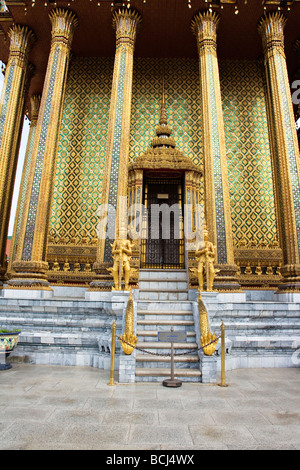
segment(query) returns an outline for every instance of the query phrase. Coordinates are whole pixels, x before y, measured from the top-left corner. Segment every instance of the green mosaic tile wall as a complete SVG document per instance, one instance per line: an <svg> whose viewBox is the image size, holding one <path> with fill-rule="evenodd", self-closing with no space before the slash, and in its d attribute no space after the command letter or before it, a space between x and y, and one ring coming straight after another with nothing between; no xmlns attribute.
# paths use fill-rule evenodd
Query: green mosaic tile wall
<svg viewBox="0 0 300 470"><path fill-rule="evenodd" d="M134 63L133 86L132 116L131 123L130 161L132 161L149 147L152 139L155 135L155 129L159 119L163 86L164 82L167 115L169 124L173 130L173 134L177 147L197 164L202 163L202 147L199 88L199 75L198 60L189 59L149 58L136 58Z"/></svg>
<svg viewBox="0 0 300 470"><path fill-rule="evenodd" d="M300 191L298 175L296 156L293 139L292 132L290 125L290 120L289 107L287 98L285 90L284 67L284 60L281 56L277 56L277 68L280 73L279 76L279 84L281 91L282 100L283 104L284 118L285 133L287 141L288 152L289 158L289 169L291 178L294 210L295 211L296 227L298 243L298 251L300 255Z"/></svg>
<svg viewBox="0 0 300 470"><path fill-rule="evenodd" d="M276 224L272 178L266 106L263 81L260 66L256 61L249 61L225 60L220 62L220 75L225 129L231 205L234 241L236 245L242 237L249 241L254 233L257 242L264 238L271 242L276 234Z"/></svg>
<svg viewBox="0 0 300 470"><path fill-rule="evenodd" d="M80 237L85 229L91 239L97 223L96 211L100 203L105 160L107 131L113 66L113 58L74 58L70 67L58 151L50 228L59 233L63 227L68 238L73 233ZM220 71L225 127L234 240L236 244L243 236L249 240L254 231L258 240L263 236L268 240L273 240L276 230L266 110L262 78L258 63L251 61L221 61ZM191 158L197 165L202 163L202 147L198 59L134 58L131 134L129 156L130 163L149 147L158 123L164 76L167 116L178 148Z"/></svg>
<svg viewBox="0 0 300 470"><path fill-rule="evenodd" d="M98 222L96 212L100 204L106 151L106 139L109 111L113 64L113 58L86 58L74 58L71 62L67 85L58 150L50 228L60 235L64 229L66 238L73 236L72 234L81 238L86 230L88 238L92 239Z"/></svg>
<svg viewBox="0 0 300 470"><path fill-rule="evenodd" d="M49 84L47 91L47 96L45 110L43 116L43 121L39 141L38 153L36 158L34 175L30 198L30 203L26 226L26 230L24 239L22 257L23 260L30 260L31 258L36 219L42 174L45 157L45 149L51 109L55 83L58 69L59 47L56 47L54 55Z"/></svg>

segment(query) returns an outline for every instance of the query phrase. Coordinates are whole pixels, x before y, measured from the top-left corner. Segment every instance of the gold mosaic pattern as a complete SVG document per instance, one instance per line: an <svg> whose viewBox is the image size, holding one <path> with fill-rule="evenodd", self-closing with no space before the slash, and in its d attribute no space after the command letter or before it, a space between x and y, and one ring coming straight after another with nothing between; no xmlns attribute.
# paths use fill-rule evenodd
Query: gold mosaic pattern
<svg viewBox="0 0 300 470"><path fill-rule="evenodd" d="M243 237L248 241L255 235L256 241L264 239L271 242L276 234L276 224L268 131L267 116L263 82L260 68L258 62L252 61L222 60L220 64L220 75L225 129L231 206L234 241L236 245Z"/></svg>
<svg viewBox="0 0 300 470"><path fill-rule="evenodd" d="M74 236L82 238L86 232L87 236L92 240L98 221L96 213L100 203L106 151L106 139L109 111L113 62L113 58L74 58L71 62L67 85L59 142L50 225L50 229L60 235L64 234L67 241Z"/></svg>
<svg viewBox="0 0 300 470"><path fill-rule="evenodd" d="M70 67L59 144L51 215L50 228L60 235L63 229L67 242L73 235L83 238L85 230L91 240L98 221L96 211L100 203L104 168L113 64L113 58L74 58ZM227 61L220 61L220 72L226 139L233 231L235 245L243 237L250 241L254 232L258 241L264 237L269 241L274 239L276 228L266 109L262 79L259 65L252 61ZM202 146L200 104L199 67L198 59L158 58L134 58L131 130L129 158L131 163L149 147L158 122L164 81L168 122L172 128L176 146L196 164L202 164Z"/></svg>
<svg viewBox="0 0 300 470"><path fill-rule="evenodd" d="M131 136L129 157L131 163L149 147L155 134L155 129L159 121L162 92L164 84L168 122L172 129L177 148L192 159L195 164L202 164L202 147L199 88L199 70L198 59L158 58L135 58L133 74L133 92L131 126Z"/></svg>

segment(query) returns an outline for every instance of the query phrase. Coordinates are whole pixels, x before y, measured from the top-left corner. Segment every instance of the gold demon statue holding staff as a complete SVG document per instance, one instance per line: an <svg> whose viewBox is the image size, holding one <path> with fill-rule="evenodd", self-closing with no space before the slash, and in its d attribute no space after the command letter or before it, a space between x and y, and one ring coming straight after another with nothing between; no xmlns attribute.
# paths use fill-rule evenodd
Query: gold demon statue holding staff
<svg viewBox="0 0 300 470"><path fill-rule="evenodd" d="M216 247L208 239L208 232L205 227L203 234L204 234L204 241L200 243L196 250L195 255L198 261L198 266L195 272L197 273L199 288L200 291L203 291L204 278L204 274L206 274L207 291L213 291L213 285L216 274L220 271L215 268Z"/></svg>
<svg viewBox="0 0 300 470"><path fill-rule="evenodd" d="M129 290L129 283L131 271L130 262L132 251L133 244L129 240L125 239L116 239L112 245L113 267L108 269L111 273L113 277L114 281L114 286L113 290L121 290L122 284L122 278L124 278L125 284L125 290Z"/></svg>

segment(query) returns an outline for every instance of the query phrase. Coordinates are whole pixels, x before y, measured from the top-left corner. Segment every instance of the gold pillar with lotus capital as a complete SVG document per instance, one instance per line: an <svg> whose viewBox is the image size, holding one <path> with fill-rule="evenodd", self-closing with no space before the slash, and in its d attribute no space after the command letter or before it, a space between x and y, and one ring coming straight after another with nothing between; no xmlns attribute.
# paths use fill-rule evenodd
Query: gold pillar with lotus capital
<svg viewBox="0 0 300 470"><path fill-rule="evenodd" d="M229 193L226 151L220 82L217 52L217 32L219 17L215 12L205 11L195 15L192 22L192 30L196 37L199 58L200 78L200 88L202 112L202 128L204 152L205 213L206 223L210 241L217 247L216 262L220 270L215 282L215 288L222 290L239 290L240 288L236 278L237 268L234 261L233 241Z"/></svg>
<svg viewBox="0 0 300 470"><path fill-rule="evenodd" d="M128 174L130 127L132 91L133 61L136 36L138 26L141 21L140 15L132 9L121 9L113 13L113 26L116 31L116 47L111 96L109 121L108 126L108 137L102 198L101 206L105 208L103 214L107 221L107 225L98 230L98 237L97 258L94 269L98 275L103 269L103 264L112 264L112 245L115 239L127 239L127 227L128 223L127 208L128 184ZM96 287L94 281L92 287Z"/></svg>
<svg viewBox="0 0 300 470"><path fill-rule="evenodd" d="M34 170L31 188L29 188L29 211L23 211L23 215L15 260L12 265L13 273L12 278L9 282L9 288L30 287L28 288L50 289L46 274L48 267L46 260L46 254L51 203L59 130L61 121L71 46L73 35L78 21L73 11L56 8L49 12L49 18L52 26L51 33L51 46L44 83L32 152L32 159Z"/></svg>
<svg viewBox="0 0 300 470"><path fill-rule="evenodd" d="M6 267L6 246L10 214L17 161L23 119L24 105L24 97L26 89L26 85L28 68L28 55L35 39L33 32L27 27L15 25L10 28L8 35L10 40L10 45L8 62L6 68L5 77L0 102L0 212L1 216L0 233L0 284L4 278Z"/></svg>
<svg viewBox="0 0 300 470"><path fill-rule="evenodd" d="M8 276L10 276L11 268L13 262L15 259L20 233L21 235L21 241L23 238L22 233L26 225L21 223L26 218L25 213L28 218L29 204L30 200L28 196L28 188L32 187L35 169L35 163L32 159L32 152L36 129L41 96L39 95L34 95L30 97L30 108L27 113L30 123L25 156L18 200L11 246L9 258L8 271Z"/></svg>
<svg viewBox="0 0 300 470"><path fill-rule="evenodd" d="M283 265L280 270L284 280L279 287L279 291L300 291L300 266L299 262L300 250L300 168L299 149L295 124L294 114L284 48L284 30L286 19L281 13L277 12L264 16L261 20L258 27L259 34L261 35L264 52L264 59L267 87L267 98L269 110L270 124L270 139L272 143L272 164L279 233L280 243L283 254Z"/></svg>

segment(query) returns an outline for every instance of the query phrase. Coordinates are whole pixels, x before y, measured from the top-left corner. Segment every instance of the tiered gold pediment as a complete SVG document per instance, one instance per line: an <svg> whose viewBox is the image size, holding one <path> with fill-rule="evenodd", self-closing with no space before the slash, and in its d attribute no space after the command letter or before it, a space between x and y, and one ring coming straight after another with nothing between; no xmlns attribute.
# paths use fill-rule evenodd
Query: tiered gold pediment
<svg viewBox="0 0 300 470"><path fill-rule="evenodd" d="M129 166L129 171L140 169L141 170L151 169L162 170L185 170L194 171L202 175L203 171L202 166L195 165L190 158L184 155L181 151L176 148L175 140L171 137L172 131L171 127L168 125L167 120L164 97L163 98L160 113L160 118L159 123L156 129L156 136L152 139L150 148L147 149L143 154L136 158L135 162Z"/></svg>
<svg viewBox="0 0 300 470"><path fill-rule="evenodd" d="M199 166L193 163L191 159L183 154L182 152L175 148L149 148L145 153L138 157L136 159L134 163L129 166L129 171L140 169L175 170L186 170L195 171L202 174L203 170L202 166Z"/></svg>

